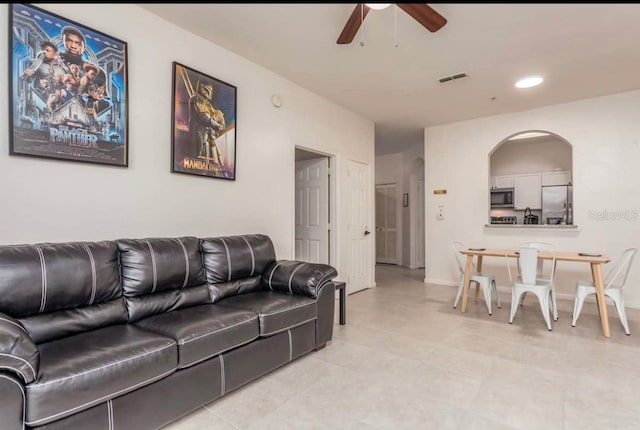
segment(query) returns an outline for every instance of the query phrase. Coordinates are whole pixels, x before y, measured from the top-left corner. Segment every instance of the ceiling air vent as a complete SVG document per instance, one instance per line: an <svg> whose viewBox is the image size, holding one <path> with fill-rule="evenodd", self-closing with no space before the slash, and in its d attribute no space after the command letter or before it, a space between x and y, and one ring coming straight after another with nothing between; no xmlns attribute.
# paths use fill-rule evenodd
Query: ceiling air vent
<svg viewBox="0 0 640 430"><path fill-rule="evenodd" d="M438 79L439 82L442 83L452 82L461 79L468 78L467 74L463 72L464 73L453 74L455 75L448 76L441 78Z"/></svg>

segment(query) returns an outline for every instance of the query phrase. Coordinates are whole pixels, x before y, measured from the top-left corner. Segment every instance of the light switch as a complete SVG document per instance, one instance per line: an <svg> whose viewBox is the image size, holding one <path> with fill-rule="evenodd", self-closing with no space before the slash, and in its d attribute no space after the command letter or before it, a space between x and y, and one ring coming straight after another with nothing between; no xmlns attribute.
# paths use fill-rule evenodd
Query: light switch
<svg viewBox="0 0 640 430"><path fill-rule="evenodd" d="M436 217L437 220L444 220L444 207L443 205L439 205L437 210Z"/></svg>

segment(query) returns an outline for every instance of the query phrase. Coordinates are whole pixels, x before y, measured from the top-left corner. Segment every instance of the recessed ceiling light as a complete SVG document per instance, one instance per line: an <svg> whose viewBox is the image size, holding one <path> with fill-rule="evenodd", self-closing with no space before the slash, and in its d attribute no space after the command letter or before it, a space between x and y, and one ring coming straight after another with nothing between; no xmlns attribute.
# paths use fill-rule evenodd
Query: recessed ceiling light
<svg viewBox="0 0 640 430"><path fill-rule="evenodd" d="M528 88L536 86L542 83L544 78L536 76L532 76L520 80L515 83L516 88Z"/></svg>
<svg viewBox="0 0 640 430"><path fill-rule="evenodd" d="M364 4L371 9L377 10L381 10L386 8L390 6L392 4L385 4L376 3L372 4Z"/></svg>

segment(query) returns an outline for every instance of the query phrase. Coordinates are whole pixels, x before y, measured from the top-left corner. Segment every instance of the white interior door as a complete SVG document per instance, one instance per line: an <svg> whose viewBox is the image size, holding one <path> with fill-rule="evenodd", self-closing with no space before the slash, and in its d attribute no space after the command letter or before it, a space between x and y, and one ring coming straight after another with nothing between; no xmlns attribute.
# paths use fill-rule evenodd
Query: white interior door
<svg viewBox="0 0 640 430"><path fill-rule="evenodd" d="M328 241L329 236L328 179L328 157L320 158L296 162L296 193L295 206L296 210L295 217L295 259L313 263L329 264Z"/></svg>
<svg viewBox="0 0 640 430"><path fill-rule="evenodd" d="M347 168L348 177L349 215L348 231L350 243L350 272L348 277L347 288L349 293L370 287L370 274L373 266L369 252L371 233L368 226L370 210L368 195L369 191L369 165L349 160Z"/></svg>
<svg viewBox="0 0 640 430"><path fill-rule="evenodd" d="M398 264L397 257L397 208L398 204L397 199L397 189L396 184L387 184L383 185L376 185L376 262L381 263L394 264Z"/></svg>

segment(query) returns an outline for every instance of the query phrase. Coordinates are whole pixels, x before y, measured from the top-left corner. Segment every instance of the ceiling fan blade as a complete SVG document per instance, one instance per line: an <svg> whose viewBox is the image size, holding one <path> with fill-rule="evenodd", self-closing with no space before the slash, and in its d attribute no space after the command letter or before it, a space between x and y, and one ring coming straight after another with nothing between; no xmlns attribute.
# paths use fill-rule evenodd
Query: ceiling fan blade
<svg viewBox="0 0 640 430"><path fill-rule="evenodd" d="M431 32L435 32L444 26L447 22L446 18L445 18L429 6L426 4L397 4L397 6L403 10Z"/></svg>
<svg viewBox="0 0 640 430"><path fill-rule="evenodd" d="M363 20L366 16L370 9L370 8L362 4L357 4L355 8L344 27L337 41L337 44L348 44L352 42L360 27Z"/></svg>

